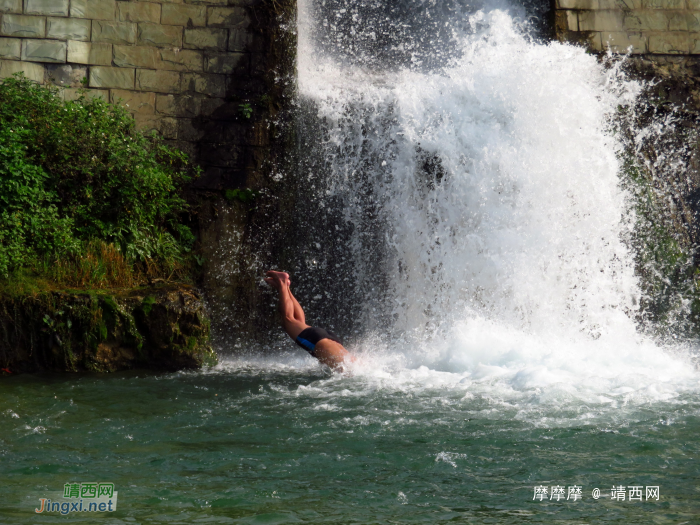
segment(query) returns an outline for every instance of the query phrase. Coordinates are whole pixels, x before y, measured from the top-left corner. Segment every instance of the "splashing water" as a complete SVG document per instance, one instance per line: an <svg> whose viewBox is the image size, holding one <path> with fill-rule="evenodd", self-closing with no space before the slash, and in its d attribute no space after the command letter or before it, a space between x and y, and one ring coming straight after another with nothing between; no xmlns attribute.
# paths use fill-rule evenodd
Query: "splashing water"
<svg viewBox="0 0 700 525"><path fill-rule="evenodd" d="M542 388L581 399L606 402L615 392L633 400L669 399L696 383L696 372L678 349L661 348L638 332L634 319L640 294L630 251L623 240L633 224L628 218L629 196L620 188L618 155L622 147L609 129L617 107L633 105L642 87L624 77L617 67L606 68L581 48L557 43L543 44L528 36L512 10L479 8L454 27L449 40L455 48L440 67L415 66L416 50L400 67L369 68L355 50L340 60L338 51L320 45L318 13L308 1L300 3L299 90L307 120L304 152L315 142L307 180L317 191L311 206L341 216L342 227L312 230L328 244L344 242L351 251L340 263L330 258L320 265L320 273L336 267L353 275L344 285L356 285L341 313L353 312L364 331L358 347L365 347L366 374L374 374L378 363L398 363L409 368L453 372L455 381L488 383L505 395ZM344 322L332 312L325 312L337 325ZM337 230L346 232L341 241L335 238Z"/></svg>

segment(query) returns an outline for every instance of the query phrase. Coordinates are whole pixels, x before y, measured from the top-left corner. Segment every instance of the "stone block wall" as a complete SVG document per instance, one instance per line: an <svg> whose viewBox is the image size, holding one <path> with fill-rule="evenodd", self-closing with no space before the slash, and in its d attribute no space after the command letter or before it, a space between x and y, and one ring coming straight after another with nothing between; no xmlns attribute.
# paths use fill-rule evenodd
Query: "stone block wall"
<svg viewBox="0 0 700 525"><path fill-rule="evenodd" d="M207 189L245 186L251 173L257 169L256 150L266 146L266 136L256 131L261 121L257 110L253 116L241 106L257 108L268 87L265 79L268 63L265 29L253 20L270 20L264 16L265 0L0 0L0 79L21 71L36 82L56 84L65 99L76 99L80 88L86 87L88 95L125 104L133 114L140 129L157 131L173 145L183 149L206 169L199 185Z"/></svg>
<svg viewBox="0 0 700 525"><path fill-rule="evenodd" d="M557 36L562 40L586 43L594 51L600 52L609 49L615 52L624 53L631 49L632 54L689 55L700 54L700 0L555 0L555 24Z"/></svg>

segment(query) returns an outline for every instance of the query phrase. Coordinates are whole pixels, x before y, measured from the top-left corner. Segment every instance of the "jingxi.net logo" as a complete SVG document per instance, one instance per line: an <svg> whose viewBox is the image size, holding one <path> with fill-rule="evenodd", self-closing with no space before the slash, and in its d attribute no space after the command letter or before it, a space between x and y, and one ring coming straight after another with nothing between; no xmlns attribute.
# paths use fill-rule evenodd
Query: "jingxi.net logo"
<svg viewBox="0 0 700 525"><path fill-rule="evenodd" d="M40 506L34 509L36 513L44 513L57 512L64 515L79 512L114 512L117 508L117 502L118 492L114 490L114 484L103 482L84 482L80 483L65 483L63 494L57 493L53 498L39 498Z"/></svg>

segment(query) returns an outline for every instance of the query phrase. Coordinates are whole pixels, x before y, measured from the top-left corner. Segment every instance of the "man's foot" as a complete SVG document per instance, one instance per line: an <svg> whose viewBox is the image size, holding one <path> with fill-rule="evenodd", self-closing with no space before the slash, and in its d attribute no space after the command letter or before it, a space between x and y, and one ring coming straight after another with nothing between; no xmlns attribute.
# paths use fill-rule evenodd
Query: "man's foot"
<svg viewBox="0 0 700 525"><path fill-rule="evenodd" d="M263 280L275 288L279 288L283 284L289 286L291 283L289 276L286 272L269 271L265 273L268 276Z"/></svg>

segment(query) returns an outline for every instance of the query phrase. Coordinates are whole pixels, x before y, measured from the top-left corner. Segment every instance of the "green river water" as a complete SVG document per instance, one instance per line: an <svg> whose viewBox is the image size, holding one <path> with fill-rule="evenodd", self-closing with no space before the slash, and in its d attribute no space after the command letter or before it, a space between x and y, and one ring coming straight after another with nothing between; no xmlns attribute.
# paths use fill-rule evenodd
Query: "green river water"
<svg viewBox="0 0 700 525"><path fill-rule="evenodd" d="M220 524L371 523L700 523L700 396L690 389L657 401L632 402L620 394L597 404L539 388L523 389L511 396L499 394L494 377L466 382L461 374L431 370L425 367L360 371L350 375L331 374L309 361L229 361L207 371L158 374L127 372L108 375L16 376L0 380L0 463L2 494L0 523L213 523ZM118 492L118 510L104 513L36 513L40 498L50 498L72 482L112 482ZM533 499L535 486L581 486L581 500ZM612 486L642 486L642 501L610 500ZM659 499L645 500L646 486L659 486ZM592 497L595 487L602 491L599 500Z"/></svg>

